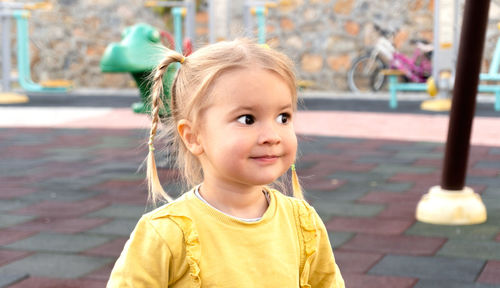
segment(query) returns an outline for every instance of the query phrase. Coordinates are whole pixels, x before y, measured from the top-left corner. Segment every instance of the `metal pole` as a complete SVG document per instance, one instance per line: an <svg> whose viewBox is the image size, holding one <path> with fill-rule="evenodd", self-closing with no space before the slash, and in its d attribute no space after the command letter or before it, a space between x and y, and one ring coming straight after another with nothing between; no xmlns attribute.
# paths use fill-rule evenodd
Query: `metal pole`
<svg viewBox="0 0 500 288"><path fill-rule="evenodd" d="M209 43L215 43L215 37L216 39L215 32L216 34L215 29L216 25L215 24L216 19L215 18L215 5L214 1L216 0L210 0L208 1L209 9Z"/></svg>
<svg viewBox="0 0 500 288"><path fill-rule="evenodd" d="M487 25L490 0L466 0L463 18L455 81L454 85L452 106L450 116L448 133L442 178L441 183L441 187L446 190L460 190L464 189L469 150L470 146L470 137L475 108L477 90L479 79L480 66L485 39L486 25Z"/></svg>
<svg viewBox="0 0 500 288"><path fill-rule="evenodd" d="M192 39L190 40L193 41L193 46L195 45L194 41L195 33L195 23L196 7L196 3L192 0L187 0L186 3L187 12L185 20L185 32L186 38Z"/></svg>
<svg viewBox="0 0 500 288"><path fill-rule="evenodd" d="M11 73L11 51L10 47L11 43L11 17L4 15L0 15L2 22L2 91L6 92L10 91Z"/></svg>

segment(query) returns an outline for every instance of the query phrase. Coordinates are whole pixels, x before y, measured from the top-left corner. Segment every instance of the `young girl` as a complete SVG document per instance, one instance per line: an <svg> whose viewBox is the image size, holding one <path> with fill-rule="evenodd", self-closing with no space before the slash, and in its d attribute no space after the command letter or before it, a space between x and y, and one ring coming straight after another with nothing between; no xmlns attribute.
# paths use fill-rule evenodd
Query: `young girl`
<svg viewBox="0 0 500 288"><path fill-rule="evenodd" d="M143 216L132 233L111 274L107 287L344 287L344 282L335 261L325 227L315 210L304 201L294 170L297 142L292 122L297 100L293 65L287 57L280 53L247 40L242 39L205 46L187 57L169 50L164 60L158 67L154 75L152 97L152 127L149 140L148 173L151 199L155 202L161 199L169 203ZM178 164L187 183L194 188L172 202L160 185L155 167L153 141L158 126L164 73L173 62L181 63L178 73L172 84L170 110L171 114L166 125L170 131ZM289 197L267 186L284 174L292 166L293 197Z"/></svg>

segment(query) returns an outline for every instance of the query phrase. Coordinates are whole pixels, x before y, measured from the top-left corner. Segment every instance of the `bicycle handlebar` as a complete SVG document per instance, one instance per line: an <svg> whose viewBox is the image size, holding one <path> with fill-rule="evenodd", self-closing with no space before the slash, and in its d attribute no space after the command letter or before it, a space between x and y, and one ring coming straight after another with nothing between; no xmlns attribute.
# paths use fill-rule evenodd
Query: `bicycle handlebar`
<svg viewBox="0 0 500 288"><path fill-rule="evenodd" d="M392 36L390 35L395 34L395 30L385 29L383 28L379 25L375 23L374 22L374 26L375 30L381 34L383 35L381 36L387 37L385 38Z"/></svg>

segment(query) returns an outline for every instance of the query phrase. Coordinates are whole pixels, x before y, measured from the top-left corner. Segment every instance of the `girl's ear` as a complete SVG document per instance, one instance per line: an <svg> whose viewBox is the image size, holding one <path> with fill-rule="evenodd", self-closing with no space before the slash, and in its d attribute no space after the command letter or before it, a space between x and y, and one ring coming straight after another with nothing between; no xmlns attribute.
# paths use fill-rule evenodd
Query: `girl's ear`
<svg viewBox="0 0 500 288"><path fill-rule="evenodd" d="M189 120L183 119L177 123L177 129L180 136L187 148L193 155L198 156L204 152L201 144L196 130L192 123Z"/></svg>

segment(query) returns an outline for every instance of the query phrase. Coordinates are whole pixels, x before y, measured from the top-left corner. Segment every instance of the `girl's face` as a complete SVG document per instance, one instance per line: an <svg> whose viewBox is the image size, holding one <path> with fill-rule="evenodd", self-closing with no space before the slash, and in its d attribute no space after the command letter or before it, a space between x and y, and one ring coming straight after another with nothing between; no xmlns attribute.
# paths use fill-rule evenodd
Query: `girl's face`
<svg viewBox="0 0 500 288"><path fill-rule="evenodd" d="M292 122L293 116L293 106L291 92L286 82L276 73L258 68L232 70L222 74L216 81L211 94L210 104L199 119L198 140L202 149L199 158L202 165L205 180L215 180L224 185L251 186L266 185L271 183L286 172L294 161L297 149L297 141Z"/></svg>

